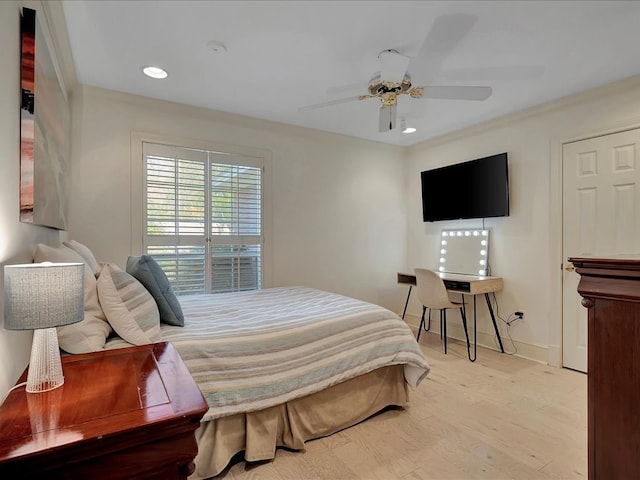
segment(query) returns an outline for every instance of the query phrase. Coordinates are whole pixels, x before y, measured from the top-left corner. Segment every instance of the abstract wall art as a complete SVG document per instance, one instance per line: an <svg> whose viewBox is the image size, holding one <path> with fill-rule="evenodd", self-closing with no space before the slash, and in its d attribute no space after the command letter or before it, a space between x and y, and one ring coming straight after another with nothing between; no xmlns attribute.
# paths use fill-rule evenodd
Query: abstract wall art
<svg viewBox="0 0 640 480"><path fill-rule="evenodd" d="M70 112L67 95L58 67L49 32L46 23L37 18L36 11L25 7L22 11L21 28L21 104L20 205L20 221L65 230L67 229L68 189L70 153Z"/></svg>

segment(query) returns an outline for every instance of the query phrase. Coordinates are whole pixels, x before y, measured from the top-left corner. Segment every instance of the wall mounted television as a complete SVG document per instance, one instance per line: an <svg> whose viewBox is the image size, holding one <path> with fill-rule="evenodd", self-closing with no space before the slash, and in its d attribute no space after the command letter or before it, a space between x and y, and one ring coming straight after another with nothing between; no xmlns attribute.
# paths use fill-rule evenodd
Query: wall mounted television
<svg viewBox="0 0 640 480"><path fill-rule="evenodd" d="M508 157L507 152L421 172L423 221L430 222L444 220L465 219L509 216L509 206Z"/></svg>

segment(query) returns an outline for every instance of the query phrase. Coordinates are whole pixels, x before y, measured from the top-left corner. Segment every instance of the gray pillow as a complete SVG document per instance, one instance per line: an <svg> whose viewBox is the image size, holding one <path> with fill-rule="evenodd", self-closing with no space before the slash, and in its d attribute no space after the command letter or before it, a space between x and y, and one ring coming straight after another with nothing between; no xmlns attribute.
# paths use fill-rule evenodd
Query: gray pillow
<svg viewBox="0 0 640 480"><path fill-rule="evenodd" d="M166 324L176 326L184 326L184 315L180 304L163 270L151 255L128 256L126 267L126 272L130 274L143 284L151 294L155 300L159 310L160 316L160 321Z"/></svg>

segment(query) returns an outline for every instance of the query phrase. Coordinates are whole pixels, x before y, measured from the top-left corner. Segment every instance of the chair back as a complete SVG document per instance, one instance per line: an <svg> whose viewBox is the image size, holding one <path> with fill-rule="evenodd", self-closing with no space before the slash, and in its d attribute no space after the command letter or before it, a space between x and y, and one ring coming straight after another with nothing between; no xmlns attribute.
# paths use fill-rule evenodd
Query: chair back
<svg viewBox="0 0 640 480"><path fill-rule="evenodd" d="M416 294L423 305L431 309L459 308L461 306L451 302L447 291L443 281L436 273L430 270L422 268L415 268L414 271L416 275Z"/></svg>

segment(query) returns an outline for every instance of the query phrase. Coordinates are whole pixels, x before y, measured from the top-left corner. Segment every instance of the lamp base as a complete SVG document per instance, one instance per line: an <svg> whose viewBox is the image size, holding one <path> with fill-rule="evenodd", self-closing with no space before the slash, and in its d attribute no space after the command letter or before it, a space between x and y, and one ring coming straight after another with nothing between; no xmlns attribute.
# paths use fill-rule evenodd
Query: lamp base
<svg viewBox="0 0 640 480"><path fill-rule="evenodd" d="M34 331L30 361L27 378L26 391L29 393L40 393L55 389L63 385L64 381L57 335L56 328L35 329Z"/></svg>

